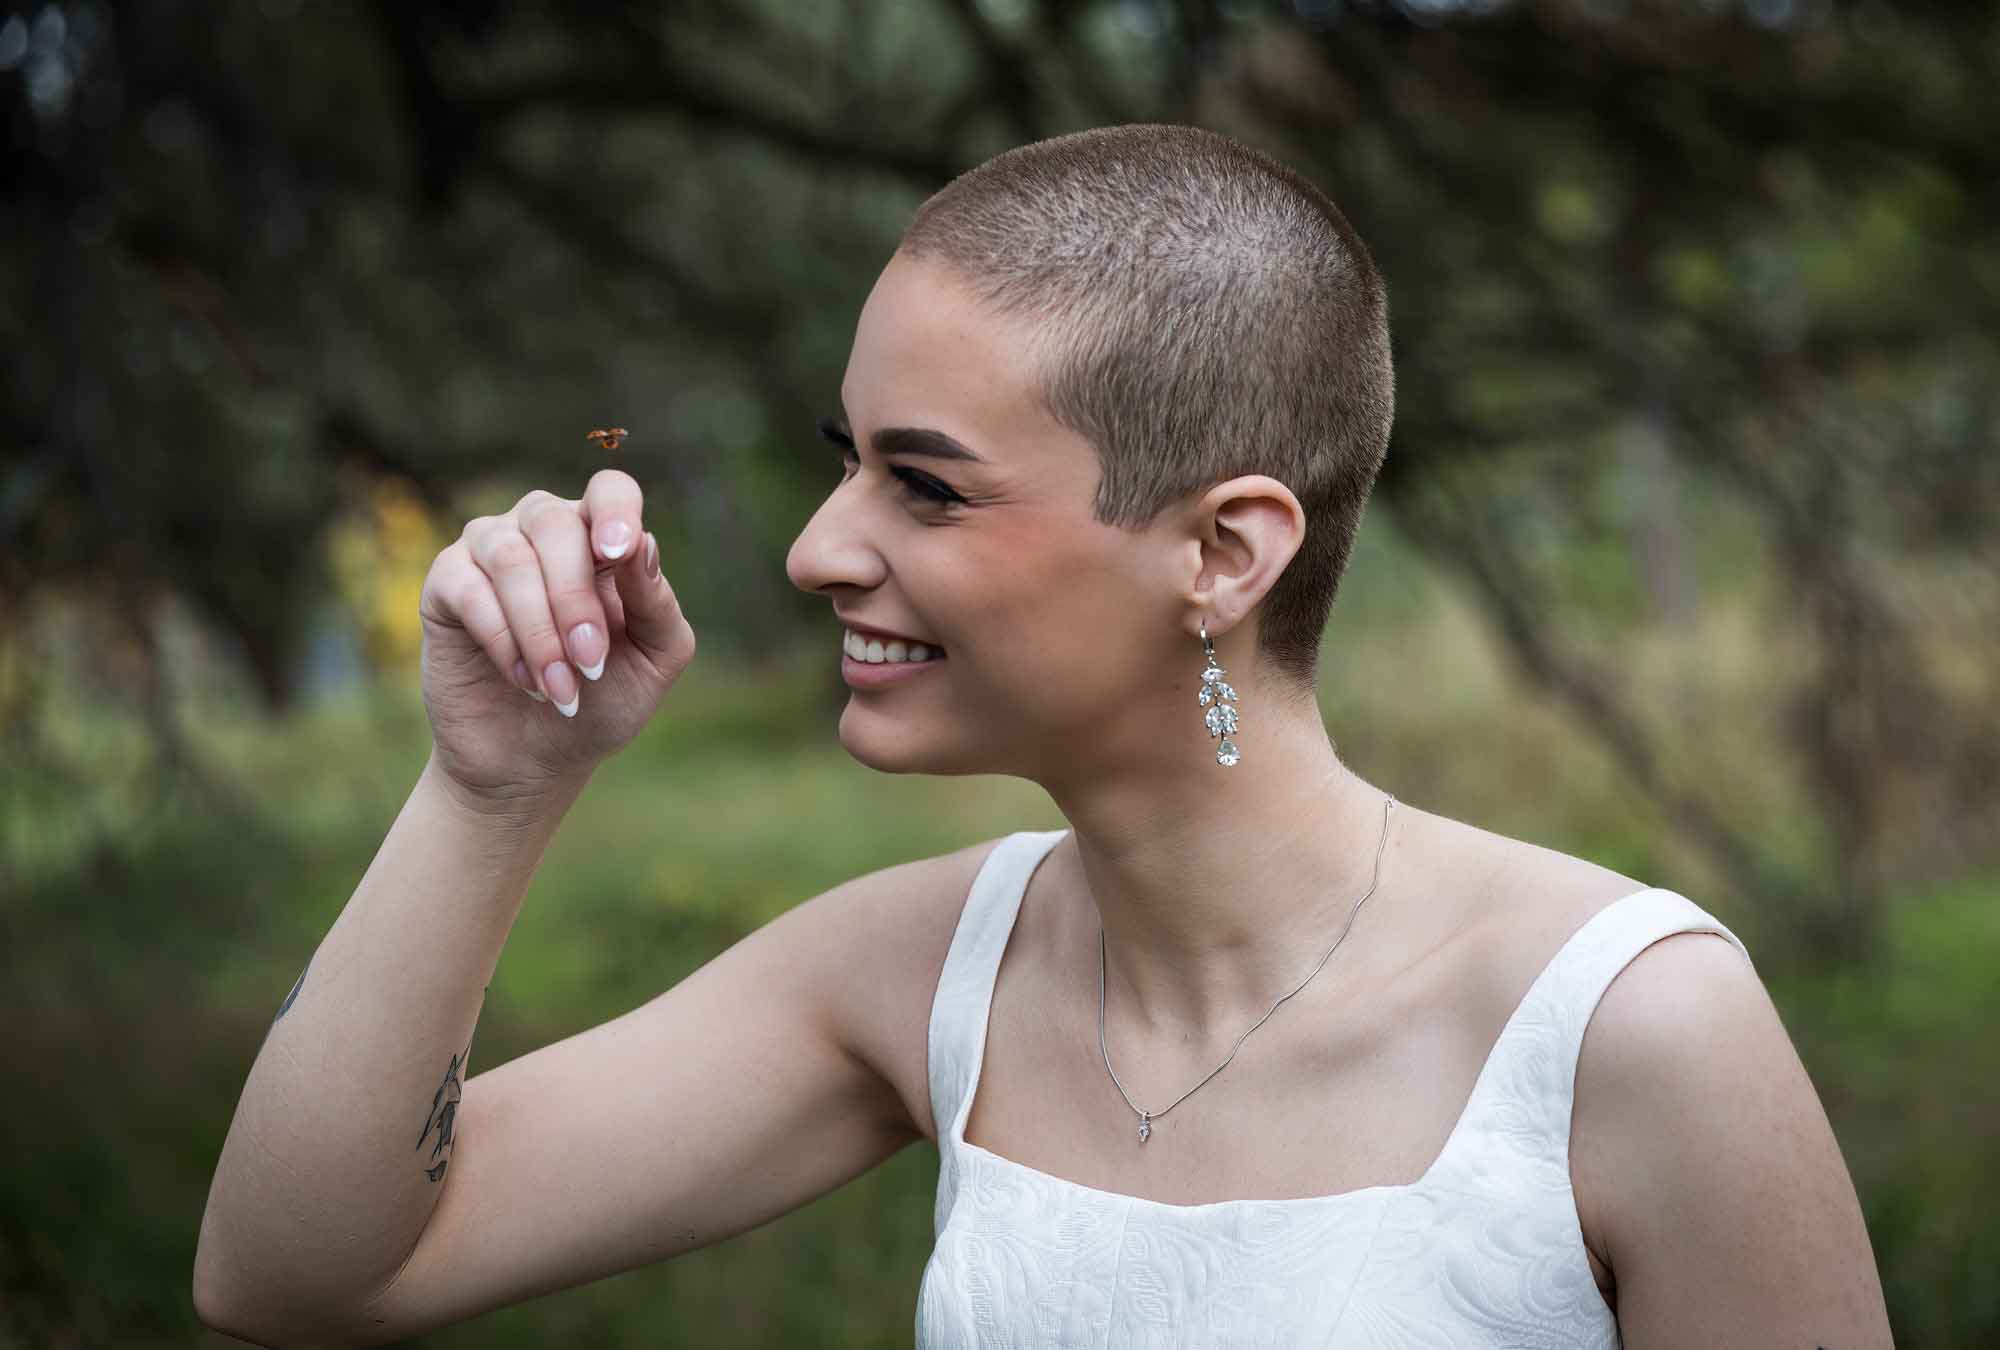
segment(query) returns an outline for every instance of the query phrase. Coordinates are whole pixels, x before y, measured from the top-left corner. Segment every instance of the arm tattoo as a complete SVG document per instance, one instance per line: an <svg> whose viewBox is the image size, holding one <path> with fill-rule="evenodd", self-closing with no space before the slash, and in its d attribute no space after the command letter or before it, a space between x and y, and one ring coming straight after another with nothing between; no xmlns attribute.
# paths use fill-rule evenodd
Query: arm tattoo
<svg viewBox="0 0 2000 1350"><path fill-rule="evenodd" d="M268 1041L271 1031L279 1020L291 1009L302 987L311 962L310 956L291 990L286 996L267 1030L265 1040Z"/></svg>
<svg viewBox="0 0 2000 1350"><path fill-rule="evenodd" d="M450 1159L439 1160L439 1154L452 1145L456 1110L462 1096L462 1083L459 1076L469 1055L469 1041L465 1051L454 1055L443 1081L435 1093L432 1107L417 1147L421 1149L435 1126L438 1137L430 1155L436 1165L425 1169L426 1176L434 1183L443 1179Z"/></svg>
<svg viewBox="0 0 2000 1350"><path fill-rule="evenodd" d="M292 1006L303 984L306 973L310 965L310 956L306 965L301 972L293 987L284 1000L274 1017L273 1022L282 1017Z"/></svg>

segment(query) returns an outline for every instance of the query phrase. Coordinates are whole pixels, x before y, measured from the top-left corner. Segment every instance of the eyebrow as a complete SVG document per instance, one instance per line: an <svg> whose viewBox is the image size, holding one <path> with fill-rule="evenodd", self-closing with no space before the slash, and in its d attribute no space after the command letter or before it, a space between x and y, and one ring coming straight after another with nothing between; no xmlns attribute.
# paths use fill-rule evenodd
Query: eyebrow
<svg viewBox="0 0 2000 1350"><path fill-rule="evenodd" d="M949 435L935 429L907 427L879 428L872 437L872 444L879 454L920 456L985 464L985 459ZM851 429L844 417L827 417L820 420L820 431L831 439L835 433L848 444L852 443Z"/></svg>

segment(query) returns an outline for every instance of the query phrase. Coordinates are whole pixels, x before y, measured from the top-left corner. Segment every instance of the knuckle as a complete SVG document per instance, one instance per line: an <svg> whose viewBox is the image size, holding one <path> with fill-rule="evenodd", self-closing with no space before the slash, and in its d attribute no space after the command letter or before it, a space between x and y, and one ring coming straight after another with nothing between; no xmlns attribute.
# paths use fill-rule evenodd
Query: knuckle
<svg viewBox="0 0 2000 1350"><path fill-rule="evenodd" d="M576 509L570 502L544 493L543 499L530 506L524 507L519 514L522 531L534 537L540 537L552 530L562 531L570 528L566 522L579 524Z"/></svg>
<svg viewBox="0 0 2000 1350"><path fill-rule="evenodd" d="M537 674L553 661L565 658L560 644L556 639L551 628L538 631L514 631L513 638L523 660Z"/></svg>
<svg viewBox="0 0 2000 1350"><path fill-rule="evenodd" d="M491 569L533 567L539 569L539 558L531 542L517 530L494 536L488 543L486 551Z"/></svg>
<svg viewBox="0 0 2000 1350"><path fill-rule="evenodd" d="M474 592L472 580L462 573L455 572L438 578L435 588L435 593L453 615L462 619L468 609L468 600Z"/></svg>
<svg viewBox="0 0 2000 1350"><path fill-rule="evenodd" d="M575 503L545 489L535 489L524 495L517 510L521 514L540 514L552 511L575 511Z"/></svg>
<svg viewBox="0 0 2000 1350"><path fill-rule="evenodd" d="M604 625L602 604L594 584L582 586L566 585L552 588L549 593L551 605L558 618L559 626L565 630L577 623L587 621L595 623L603 630Z"/></svg>
<svg viewBox="0 0 2000 1350"><path fill-rule="evenodd" d="M440 551L428 570L421 589L422 593L455 610L460 608L460 602L471 576L477 576L477 569L471 565L469 556L461 546L454 544Z"/></svg>

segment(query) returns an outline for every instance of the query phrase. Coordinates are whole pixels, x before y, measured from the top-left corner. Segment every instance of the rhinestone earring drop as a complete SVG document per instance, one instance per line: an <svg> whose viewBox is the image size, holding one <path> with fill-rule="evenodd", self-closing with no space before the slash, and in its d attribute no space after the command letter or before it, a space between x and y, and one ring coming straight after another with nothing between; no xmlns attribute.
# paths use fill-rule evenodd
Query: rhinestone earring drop
<svg viewBox="0 0 2000 1350"><path fill-rule="evenodd" d="M1211 736L1221 737L1216 754L1217 762L1225 767L1236 765L1240 759L1240 752L1235 742L1230 738L1238 729L1237 709L1232 705L1239 698L1233 688L1223 678L1226 673L1217 661L1212 641L1206 630L1204 618L1200 626L1200 634L1205 650L1206 666L1201 673L1202 683L1197 695L1198 703L1206 709L1205 724Z"/></svg>

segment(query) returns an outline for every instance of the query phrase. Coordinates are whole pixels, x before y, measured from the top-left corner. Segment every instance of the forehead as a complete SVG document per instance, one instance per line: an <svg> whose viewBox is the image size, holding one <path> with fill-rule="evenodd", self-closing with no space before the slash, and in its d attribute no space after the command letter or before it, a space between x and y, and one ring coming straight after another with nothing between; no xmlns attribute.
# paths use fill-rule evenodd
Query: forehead
<svg viewBox="0 0 2000 1350"><path fill-rule="evenodd" d="M1031 347L1033 332L1025 323L982 306L949 271L932 262L911 260L899 252L883 270L861 311L841 393L849 419L873 426L925 426L945 430L982 452L1063 431L1036 404Z"/></svg>

